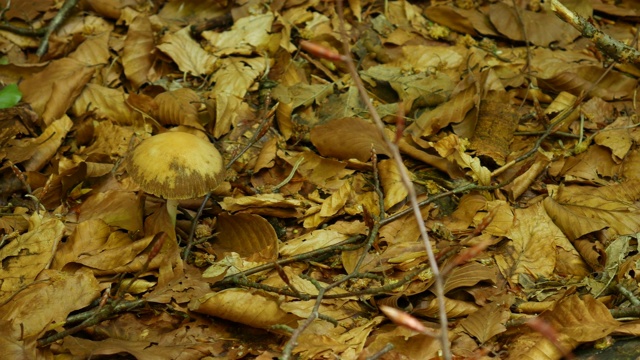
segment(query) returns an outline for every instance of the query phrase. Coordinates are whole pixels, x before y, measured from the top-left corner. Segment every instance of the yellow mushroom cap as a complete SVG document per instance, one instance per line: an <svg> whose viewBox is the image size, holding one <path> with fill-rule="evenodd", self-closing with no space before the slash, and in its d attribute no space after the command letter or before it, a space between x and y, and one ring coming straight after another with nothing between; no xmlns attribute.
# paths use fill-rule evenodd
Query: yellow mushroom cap
<svg viewBox="0 0 640 360"><path fill-rule="evenodd" d="M143 191L162 198L179 200L200 197L215 189L222 181L224 177L224 166L222 157L213 144L194 135L182 132L166 132L146 139L131 152L125 161L126 170Z"/></svg>

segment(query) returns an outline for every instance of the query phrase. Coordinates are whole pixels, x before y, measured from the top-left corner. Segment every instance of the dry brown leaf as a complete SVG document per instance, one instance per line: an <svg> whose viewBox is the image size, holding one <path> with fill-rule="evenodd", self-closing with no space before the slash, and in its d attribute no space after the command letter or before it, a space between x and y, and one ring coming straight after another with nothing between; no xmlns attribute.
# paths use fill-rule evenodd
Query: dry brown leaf
<svg viewBox="0 0 640 360"><path fill-rule="evenodd" d="M440 72L432 73L422 72L406 74L401 67L390 65L379 65L360 72L364 80L374 85L378 83L387 83L397 94L402 100L405 111L408 112L417 107L431 107L443 103L450 95L454 87L453 81L444 73ZM461 55L455 54L458 59Z"/></svg>
<svg viewBox="0 0 640 360"><path fill-rule="evenodd" d="M466 301L453 299L445 297L445 310L448 318L453 318L467 316L476 312L479 308L476 304ZM438 301L434 298L423 301L415 306L412 314L415 315L433 318L438 318L439 314L439 308Z"/></svg>
<svg viewBox="0 0 640 360"><path fill-rule="evenodd" d="M464 319L460 320L460 325L472 336L476 338L482 344L486 342L495 336L504 332L508 329L504 327L511 314L509 308L510 304L506 302L494 302L484 306Z"/></svg>
<svg viewBox="0 0 640 360"><path fill-rule="evenodd" d="M494 163L500 166L504 165L507 157L511 152L509 146L513 138L518 121L515 107L510 105L511 101L510 95L504 91L489 91L485 97L481 102L476 126L474 134L470 141L469 148L476 151L476 156L488 158Z"/></svg>
<svg viewBox="0 0 640 360"><path fill-rule="evenodd" d="M619 117L618 119L594 136L595 143L610 149L612 153L614 162L620 162L627 154L630 150L633 144L633 140L631 132L635 125L630 117Z"/></svg>
<svg viewBox="0 0 640 360"><path fill-rule="evenodd" d="M62 239L64 226L60 220L53 218L42 218L35 212L30 219L30 230L11 241L0 249L0 260L3 264L3 270L0 274L3 289L0 293L0 304L22 288L30 285L41 271L49 267L53 259L57 247Z"/></svg>
<svg viewBox="0 0 640 360"><path fill-rule="evenodd" d="M394 221L382 226L379 231L380 241L389 245L406 242L411 243L417 241L420 236L420 232L414 214L410 213L405 215ZM434 205L421 206L420 208L423 219L427 219L430 211L434 209Z"/></svg>
<svg viewBox="0 0 640 360"><path fill-rule="evenodd" d="M597 340L603 338L612 332L620 325L614 320L606 306L588 295L581 298L577 295L572 295L559 301L554 309L540 315L540 320L552 327L558 335L558 341L568 352L576 348L578 344ZM511 341L510 352L508 359L560 359L563 355L547 338L548 334L543 334L537 331L523 327L519 328L518 336Z"/></svg>
<svg viewBox="0 0 640 360"><path fill-rule="evenodd" d="M22 163L26 171L38 171L44 167L53 157L57 152L59 148L73 124L68 116L64 115L63 117L51 123L39 137L35 138L27 138L19 140L12 140L8 142L6 157L16 164Z"/></svg>
<svg viewBox="0 0 640 360"><path fill-rule="evenodd" d="M97 35L89 37L81 44L78 47L69 57L84 63L88 66L94 66L94 67L107 65L110 57L109 48L109 43L110 32L102 32Z"/></svg>
<svg viewBox="0 0 640 360"><path fill-rule="evenodd" d="M485 197L477 193L470 193L462 196L455 211L449 216L443 219L442 222L445 226L453 232L458 232L466 230L472 223L474 218L479 211L485 208L487 201ZM510 227L511 223L507 226Z"/></svg>
<svg viewBox="0 0 640 360"><path fill-rule="evenodd" d="M155 47L154 40L154 34L148 16L142 15L138 15L130 25L124 43L122 62L125 75L130 80L135 90L149 81L149 72L153 65L154 57L153 51Z"/></svg>
<svg viewBox="0 0 640 360"><path fill-rule="evenodd" d="M482 35L498 36L499 34L489 20L488 16L475 9L465 9L446 5L444 6L431 6L426 9L424 13L431 20L448 27L454 30L462 33L466 33L472 36L477 36L476 31Z"/></svg>
<svg viewBox="0 0 640 360"><path fill-rule="evenodd" d="M387 160L382 160L378 163L379 175L381 184L384 191L384 206L385 210L389 210L393 206L405 201L408 195L408 191L402 181L400 173L394 160L389 159ZM405 166L405 171L408 171Z"/></svg>
<svg viewBox="0 0 640 360"><path fill-rule="evenodd" d="M261 194L253 196L244 196L235 198L231 197L225 197L220 205L225 211L234 212L241 211L275 216L280 217L296 217L300 216L301 208L304 204L302 201L294 199L286 199L280 194Z"/></svg>
<svg viewBox="0 0 640 360"><path fill-rule="evenodd" d="M142 204L139 197L134 193L126 191L107 191L94 194L85 200L76 210L78 214L78 221L81 222L93 219L101 219L109 225L135 232L142 230L142 217L143 213Z"/></svg>
<svg viewBox="0 0 640 360"><path fill-rule="evenodd" d="M637 85L637 80L626 76L618 72L611 72L603 77L605 69L595 65L572 66L568 67L564 64L555 63L557 66L546 68L545 73L541 73L538 76L540 86L544 89L549 89L558 92L562 90L566 91L578 96L586 92L591 96L596 96L609 101L613 100L626 99L632 97L633 92ZM544 68L542 63L540 66L541 72Z"/></svg>
<svg viewBox="0 0 640 360"><path fill-rule="evenodd" d="M77 153L89 156L93 155L98 156L108 155L109 159L116 158L122 158L130 151L131 143L131 139L134 134L133 128L129 127L121 126L109 121L103 121L96 126L94 132L94 136L92 144L87 147L82 151Z"/></svg>
<svg viewBox="0 0 640 360"><path fill-rule="evenodd" d="M319 216L326 218L331 217L335 215L341 210L342 210L346 203L350 198L352 194L352 189L350 181L345 181L341 187L335 192L328 197L322 204L319 214Z"/></svg>
<svg viewBox="0 0 640 360"><path fill-rule="evenodd" d="M637 179L624 183L597 188L584 186L564 186L550 192L554 195L545 199L543 203L546 211L556 224L570 240L574 240L586 234L609 227L618 234L630 234L640 231L640 218L638 214L640 210L634 203L640 196L638 192L640 186Z"/></svg>
<svg viewBox="0 0 640 360"><path fill-rule="evenodd" d="M203 38L207 39L215 51L215 55L221 57L232 55L249 55L266 51L273 52L274 46L278 47L278 38L277 34L273 34L272 25L275 19L274 13L268 12L263 14L246 16L239 19L234 24L231 30L223 32L206 31L202 33Z"/></svg>
<svg viewBox="0 0 640 360"><path fill-rule="evenodd" d="M34 110L40 115L46 124L49 124L55 120L60 118L74 102L76 98L82 91L93 75L95 70L92 66L87 66L84 62L69 58L64 58L52 62L42 71L21 82L18 86L23 94L23 100L31 105Z"/></svg>
<svg viewBox="0 0 640 360"><path fill-rule="evenodd" d="M254 173L256 173L263 169L268 168L274 167L275 163L276 155L278 147L278 137L271 137L264 143L257 158L253 168Z"/></svg>
<svg viewBox="0 0 640 360"><path fill-rule="evenodd" d="M156 115L159 121L164 125L185 125L193 127L197 129L204 130L204 128L200 122L198 114L199 105L202 101L195 91L189 88L182 88L176 90L163 92L155 97L154 100L158 107Z"/></svg>
<svg viewBox="0 0 640 360"><path fill-rule="evenodd" d="M468 111L472 109L476 102L476 87L468 87L468 88L454 95L450 100L445 102L434 109L423 113L413 124L409 125L407 129L414 137L424 137L436 133L445 127L452 123L457 123L463 121Z"/></svg>
<svg viewBox="0 0 640 360"><path fill-rule="evenodd" d="M373 356L391 343L395 348L385 354L401 359L417 360L437 358L441 350L441 345L438 339L427 335L419 334L406 328L400 327L394 324L388 324L383 326L372 334L371 341L364 350L364 354L368 356Z"/></svg>
<svg viewBox="0 0 640 360"><path fill-rule="evenodd" d="M355 171L347 168L348 163L332 159L328 159L318 155L310 151L306 151L292 156L280 156L293 167L303 156L304 160L299 165L297 172L305 178L305 180L330 193L337 191L348 179L350 175Z"/></svg>
<svg viewBox="0 0 640 360"><path fill-rule="evenodd" d="M171 57L179 67L182 72L197 76L211 74L215 68L218 58L204 50L196 41L191 38L190 33L190 27L188 26L174 33L168 33L164 35L157 47L159 49Z"/></svg>
<svg viewBox="0 0 640 360"><path fill-rule="evenodd" d="M262 217L257 215L240 213L233 215L223 213L218 215L216 228L217 238L212 245L215 254L220 258L224 257L226 253L233 252L237 253L246 260L254 262L268 262L276 260L278 256L278 239L274 229L270 223Z"/></svg>
<svg viewBox="0 0 640 360"><path fill-rule="evenodd" d="M37 283L27 287L18 293L0 307L0 321L7 321L13 323L20 323L21 332L15 341L32 341L38 338L47 331L58 327L65 323L67 316L73 311L86 307L99 296L100 292L97 280L90 271L81 269L72 273L62 272L54 270L45 270L39 275ZM55 306L36 306L34 305L55 304Z"/></svg>
<svg viewBox="0 0 640 360"><path fill-rule="evenodd" d="M348 239L349 236L338 232L334 230L323 229L321 230L316 230L306 234L287 241L281 245L280 250L281 256L291 256L301 254L327 246L334 245Z"/></svg>
<svg viewBox="0 0 640 360"><path fill-rule="evenodd" d="M250 291L243 289L232 288L220 291L216 293L211 293L202 297L192 300L189 305L189 309L196 312L213 316L223 319L259 328L268 329L272 326L277 325L284 325L295 326L299 317L288 313L280 309L278 299L270 294Z"/></svg>
<svg viewBox="0 0 640 360"><path fill-rule="evenodd" d="M369 320L359 326L355 326L339 334L336 333L343 329L330 330L332 329L321 323L319 328L303 332L300 338L299 345L294 349L294 353L298 353L303 357L317 358L323 356L322 354L336 354L344 358L356 358L361 354L369 335L377 325L384 321L384 317L379 316Z"/></svg>
<svg viewBox="0 0 640 360"><path fill-rule="evenodd" d="M445 294L455 289L462 287L470 287L477 284L482 281L487 281L495 285L497 278L496 268L493 266L488 266L475 262L471 262L454 268L448 276L444 284L444 292Z"/></svg>
<svg viewBox="0 0 640 360"><path fill-rule="evenodd" d="M556 242L560 241L564 236L560 229L554 225L552 221L545 212L540 203L525 209L516 209L514 213L515 223L507 235L512 241L502 249L500 253L495 255L496 261L500 270L504 276L514 283L518 283L520 275L532 276L535 280L540 277L547 278L551 277L556 264Z"/></svg>
<svg viewBox="0 0 640 360"><path fill-rule="evenodd" d="M215 100L215 105L216 121L213 135L217 138L228 133L232 125L237 123L240 110L248 105L242 100L249 89L263 72L266 70L269 63L261 58L225 58L220 61L220 67L214 74L211 80L215 82L215 85L208 95L208 98Z"/></svg>
<svg viewBox="0 0 640 360"><path fill-rule="evenodd" d="M504 187L508 192L510 201L514 201L530 188L538 178L547 168L551 161L551 154L547 154L541 151L539 151L535 156L532 163L527 163L523 165L520 171L526 169L523 174L515 178L513 182Z"/></svg>
<svg viewBox="0 0 640 360"><path fill-rule="evenodd" d="M94 111L98 116L112 120L119 124L126 125L130 125L140 121L141 115L129 107L126 103L126 96L122 90L113 89L94 84L87 84L83 91L74 103L71 111L76 116L81 116L88 111Z"/></svg>
<svg viewBox="0 0 640 360"><path fill-rule="evenodd" d="M540 46L548 46L553 43L566 44L570 43L580 35L578 31L568 24L562 21L553 14L549 12L543 12L539 13L520 9L517 11L511 6L504 3L497 3L491 5L487 11L491 22L499 32L513 40L520 41L530 41L534 44ZM521 22L524 23L524 27L526 31L526 37L523 35Z"/></svg>
<svg viewBox="0 0 640 360"><path fill-rule="evenodd" d="M73 262L84 254L89 254L94 251L99 250L106 241L111 233L111 230L105 222L99 219L95 219L82 222L77 225L71 234L63 244L61 244L56 252L51 268L54 269L62 270L65 265Z"/></svg>
<svg viewBox="0 0 640 360"><path fill-rule="evenodd" d="M434 146L439 155L446 158L450 161L454 162L464 169L469 169L468 174L474 178L480 185L489 185L491 181L491 174L489 170L481 164L479 159L471 156L465 152L468 143L465 139L461 139L457 135L452 134L439 140Z"/></svg>
<svg viewBox="0 0 640 360"><path fill-rule="evenodd" d="M611 152L602 146L596 145L590 145L586 151L575 156L564 159L552 165L550 169L550 173L555 176L563 176L568 180L576 182L584 182L587 184L598 184L605 185L609 183L607 179L612 177L619 173L621 166L614 161Z"/></svg>
<svg viewBox="0 0 640 360"><path fill-rule="evenodd" d="M389 156L390 153L386 144L374 125L360 118L344 118L329 121L325 124L314 127L311 131L311 140L314 145L323 156L327 156L334 157L340 160L348 160L353 158L363 161L368 161L371 157L372 147L377 153ZM347 142L342 140L346 138L350 140Z"/></svg>

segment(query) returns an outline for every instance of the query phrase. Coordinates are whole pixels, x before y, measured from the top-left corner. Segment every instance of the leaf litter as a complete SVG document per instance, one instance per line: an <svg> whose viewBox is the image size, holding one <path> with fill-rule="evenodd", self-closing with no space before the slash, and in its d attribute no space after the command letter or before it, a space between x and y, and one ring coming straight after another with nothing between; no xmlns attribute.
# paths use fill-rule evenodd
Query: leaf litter
<svg viewBox="0 0 640 360"><path fill-rule="evenodd" d="M559 359L582 347L605 346L615 335L638 335L638 239L638 187L637 64L614 63L597 47L556 16L546 3L459 1L431 5L423 2L348 0L343 20L332 1L115 1L110 5L94 0L63 2L73 6L49 36L45 34L55 15L69 10L51 0L32 2L5 2L0 37L4 50L0 72L3 84L18 87L23 103L1 110L0 251L0 353L11 358L87 357L121 355L137 359L266 358L279 357L364 359L370 357L420 359L447 357L437 334L441 300L449 323L447 338L454 358ZM166 131L184 131L212 140L228 163L225 181L208 197L181 201L175 227L161 199L139 191L121 163L141 140ZM633 44L639 15L627 2L576 1L570 8L628 46ZM384 137L398 145L445 281L440 300L400 170ZM369 98L385 124L384 134L374 125L342 56L341 22L347 27L348 43ZM35 51L44 41L46 51L40 59ZM187 243L192 253L184 259Z"/></svg>

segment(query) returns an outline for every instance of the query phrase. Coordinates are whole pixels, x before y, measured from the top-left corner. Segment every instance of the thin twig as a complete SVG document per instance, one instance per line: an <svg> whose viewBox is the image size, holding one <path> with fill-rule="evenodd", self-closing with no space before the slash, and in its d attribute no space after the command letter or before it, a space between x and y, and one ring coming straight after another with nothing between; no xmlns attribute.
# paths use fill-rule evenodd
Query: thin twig
<svg viewBox="0 0 640 360"><path fill-rule="evenodd" d="M59 28L66 19L71 10L75 7L79 0L66 0L61 8L45 29L46 29L40 44L36 52L37 57L42 57L47 51L49 43L49 39L51 35L55 30Z"/></svg>
<svg viewBox="0 0 640 360"><path fill-rule="evenodd" d="M448 336L448 321L446 313L445 304L443 279L438 267L438 264L431 245L425 224L422 217L415 190L406 169L403 164L401 155L398 146L388 139L384 130L384 124L372 103L362 82L350 53L349 43L345 27L345 23L342 0L338 0L337 6L344 55L346 59L345 63L363 101L380 134L390 150L392 157L395 162L401 177L403 183L408 192L411 205L421 236L426 248L429 261L435 280L435 292L438 300L441 331L440 338L443 356L447 360L452 358Z"/></svg>
<svg viewBox="0 0 640 360"><path fill-rule="evenodd" d="M550 0L551 9L559 18L568 23L578 30L586 38L592 39L598 49L611 58L619 62L626 63L631 62L636 64L640 64L640 52L632 47L628 46L606 34L594 26L588 21L567 8L557 0Z"/></svg>

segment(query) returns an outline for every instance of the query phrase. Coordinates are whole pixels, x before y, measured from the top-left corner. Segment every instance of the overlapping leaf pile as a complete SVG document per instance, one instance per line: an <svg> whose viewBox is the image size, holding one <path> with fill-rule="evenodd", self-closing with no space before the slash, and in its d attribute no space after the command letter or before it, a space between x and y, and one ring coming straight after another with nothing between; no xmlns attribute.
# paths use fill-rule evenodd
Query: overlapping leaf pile
<svg viewBox="0 0 640 360"><path fill-rule="evenodd" d="M385 141L372 122L344 65L299 49L298 39L310 40L329 52L341 50L340 19L333 2L314 0L263 2L86 0L48 40L50 49L42 60L33 54L41 38L26 37L8 29L0 31L4 56L0 77L5 84L19 84L25 103L4 112L0 129L3 215L0 219L0 354L41 359L58 353L77 358L121 353L141 359L197 359L207 356L279 356L292 330L309 320L292 352L306 358L363 358L395 345L386 356L421 359L437 357L441 346L438 339L394 325L377 311L379 303L405 310L434 328L438 312L427 257L414 216L407 210L407 191ZM536 1L515 10L511 2L428 5L424 2L352 0L344 5L350 46L369 95L387 127L385 135L397 142L416 190L436 254L445 273L445 303L453 354L459 358L557 359L578 346L620 334L640 334L638 321L618 322L611 313L637 317L638 270L637 234L640 230L640 134L636 112L638 67L620 64L606 70L596 49ZM138 142L167 129L210 136L232 166L196 225L194 254L186 263L180 256L201 199L181 202L183 212L174 228L161 200L144 195L119 163ZM572 8L581 15L606 17L600 28L623 42L633 40L632 26L640 17L631 0L614 5L593 1L576 1ZM58 10L52 0L8 3L4 18L16 27L43 27ZM105 303L146 305L105 320L46 346L40 341L76 324L70 314L100 309ZM467 262L457 263L456 254L473 247L486 249ZM213 18L215 28L198 32L199 25ZM347 274L353 278L334 287Z"/></svg>

